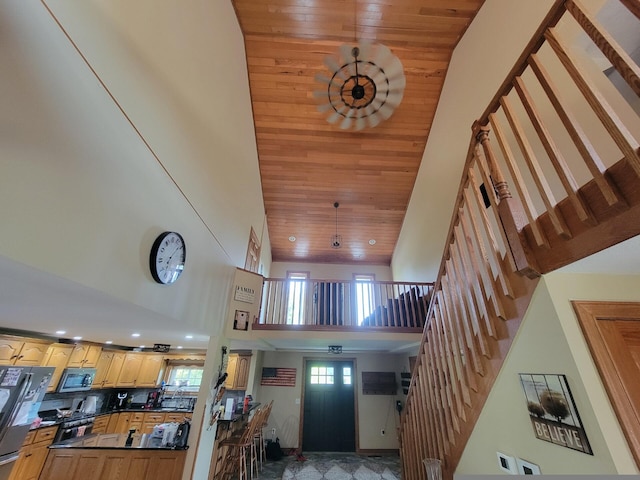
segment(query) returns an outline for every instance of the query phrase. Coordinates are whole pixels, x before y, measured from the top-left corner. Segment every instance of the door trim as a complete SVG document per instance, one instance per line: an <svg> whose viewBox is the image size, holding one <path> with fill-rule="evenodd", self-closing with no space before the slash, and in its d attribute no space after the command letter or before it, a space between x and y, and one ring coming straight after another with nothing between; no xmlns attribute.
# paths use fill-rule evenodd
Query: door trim
<svg viewBox="0 0 640 480"><path fill-rule="evenodd" d="M619 373L619 367L633 360L628 354L624 346L622 337L606 331L606 324L601 322L624 320L635 320L640 319L640 303L632 302L613 302L571 301L595 363L629 446L637 466L640 466L640 406L633 403L628 387Z"/></svg>
<svg viewBox="0 0 640 480"><path fill-rule="evenodd" d="M357 378L357 361L355 357L338 357L303 357L303 365L301 381L302 387L300 406L299 435L298 440L298 450L302 452L303 440L304 411L307 369L307 363L315 361L327 362L340 361L349 361L353 362L353 378L354 394L355 448L356 453L360 453L359 440L359 423L358 400L358 392L359 384Z"/></svg>

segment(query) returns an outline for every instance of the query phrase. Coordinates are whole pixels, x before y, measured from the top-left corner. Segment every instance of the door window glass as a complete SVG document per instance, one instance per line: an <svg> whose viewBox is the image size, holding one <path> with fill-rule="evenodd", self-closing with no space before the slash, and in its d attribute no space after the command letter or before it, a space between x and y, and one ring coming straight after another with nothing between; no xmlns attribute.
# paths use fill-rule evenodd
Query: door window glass
<svg viewBox="0 0 640 480"><path fill-rule="evenodd" d="M327 367L315 366L311 367L310 378L310 384L327 385L334 385L334 367Z"/></svg>

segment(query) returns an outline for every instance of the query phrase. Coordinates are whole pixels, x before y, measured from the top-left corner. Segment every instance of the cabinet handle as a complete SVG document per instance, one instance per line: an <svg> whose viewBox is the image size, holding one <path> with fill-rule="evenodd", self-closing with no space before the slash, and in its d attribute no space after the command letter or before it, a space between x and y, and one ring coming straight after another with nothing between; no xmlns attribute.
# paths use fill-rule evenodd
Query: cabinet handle
<svg viewBox="0 0 640 480"><path fill-rule="evenodd" d="M25 458L32 456L32 453L29 453L25 455Z"/></svg>
<svg viewBox="0 0 640 480"><path fill-rule="evenodd" d="M19 356L16 354L12 356L11 355L10 360L17 358Z"/></svg>

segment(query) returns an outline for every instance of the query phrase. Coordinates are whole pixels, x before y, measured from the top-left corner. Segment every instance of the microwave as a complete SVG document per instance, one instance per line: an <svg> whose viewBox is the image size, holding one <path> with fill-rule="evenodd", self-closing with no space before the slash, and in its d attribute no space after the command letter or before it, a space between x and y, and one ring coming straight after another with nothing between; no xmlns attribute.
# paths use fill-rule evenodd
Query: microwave
<svg viewBox="0 0 640 480"><path fill-rule="evenodd" d="M73 392L90 390L92 386L96 373L96 368L66 368L64 371L58 384L57 392L63 393L64 392Z"/></svg>

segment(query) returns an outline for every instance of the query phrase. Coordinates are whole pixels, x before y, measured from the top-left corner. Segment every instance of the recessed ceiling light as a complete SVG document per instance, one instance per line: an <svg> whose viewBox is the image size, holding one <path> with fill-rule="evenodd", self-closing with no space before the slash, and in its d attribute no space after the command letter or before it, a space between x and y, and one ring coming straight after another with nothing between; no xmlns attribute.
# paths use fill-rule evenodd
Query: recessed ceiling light
<svg viewBox="0 0 640 480"><path fill-rule="evenodd" d="M59 330L55 332L58 335L62 335L66 334L66 331L64 330Z"/></svg>
<svg viewBox="0 0 640 480"><path fill-rule="evenodd" d="M294 242L296 241L296 237L292 235L288 237L288 239L290 242Z"/></svg>
<svg viewBox="0 0 640 480"><path fill-rule="evenodd" d="M82 338L82 336L75 336L74 335L73 340L81 340Z"/></svg>
<svg viewBox="0 0 640 480"><path fill-rule="evenodd" d="M132 333L132 335L130 336L135 337L140 337L140 333Z"/></svg>
<svg viewBox="0 0 640 480"><path fill-rule="evenodd" d="M109 340L104 343L106 344L111 344L114 342L110 340Z"/></svg>
<svg viewBox="0 0 640 480"><path fill-rule="evenodd" d="M182 347L184 346L178 346L175 348L180 349L184 348Z"/></svg>
<svg viewBox="0 0 640 480"><path fill-rule="evenodd" d="M374 239L370 239L368 243L371 245L375 245L376 244L376 240Z"/></svg>
<svg viewBox="0 0 640 480"><path fill-rule="evenodd" d="M193 335L185 335L185 339L193 339Z"/></svg>

